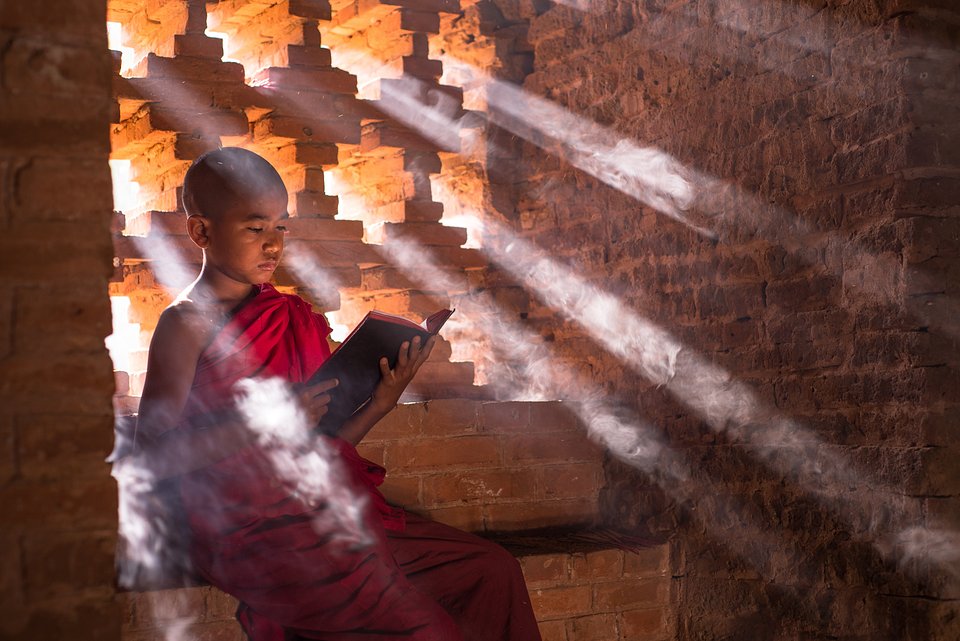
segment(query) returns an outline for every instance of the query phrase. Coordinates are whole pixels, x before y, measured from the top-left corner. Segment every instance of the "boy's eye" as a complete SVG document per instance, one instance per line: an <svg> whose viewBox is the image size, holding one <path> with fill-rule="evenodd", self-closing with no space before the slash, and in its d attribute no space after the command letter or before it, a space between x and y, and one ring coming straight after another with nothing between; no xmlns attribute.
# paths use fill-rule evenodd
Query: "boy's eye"
<svg viewBox="0 0 960 641"><path fill-rule="evenodd" d="M284 233L286 233L289 231L287 227L282 225L279 225L275 228L278 230Z"/></svg>
<svg viewBox="0 0 960 641"><path fill-rule="evenodd" d="M247 229L255 233L258 233L263 231L263 228L252 227L248 227Z"/></svg>

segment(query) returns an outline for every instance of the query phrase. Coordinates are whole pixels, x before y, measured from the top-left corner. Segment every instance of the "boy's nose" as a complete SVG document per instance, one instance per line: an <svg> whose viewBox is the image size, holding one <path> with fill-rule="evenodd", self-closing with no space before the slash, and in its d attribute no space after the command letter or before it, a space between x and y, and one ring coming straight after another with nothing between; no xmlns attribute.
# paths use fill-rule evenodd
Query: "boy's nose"
<svg viewBox="0 0 960 641"><path fill-rule="evenodd" d="M276 230L267 234L264 239L264 249L278 249L283 247L283 232Z"/></svg>

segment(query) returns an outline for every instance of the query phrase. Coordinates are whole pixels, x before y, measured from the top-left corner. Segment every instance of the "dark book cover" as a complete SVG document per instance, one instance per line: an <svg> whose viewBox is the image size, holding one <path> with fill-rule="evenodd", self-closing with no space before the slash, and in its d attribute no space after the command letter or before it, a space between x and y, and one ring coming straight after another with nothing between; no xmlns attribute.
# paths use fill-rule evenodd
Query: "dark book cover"
<svg viewBox="0 0 960 641"><path fill-rule="evenodd" d="M325 380L338 379L339 383L331 392L331 402L320 424L326 433L336 433L346 420L369 400L381 377L379 358L387 357L391 370L396 367L401 344L419 335L423 344L440 329L454 311L444 309L433 314L420 325L401 317L374 311L369 312L340 345L312 376L308 383L313 384Z"/></svg>

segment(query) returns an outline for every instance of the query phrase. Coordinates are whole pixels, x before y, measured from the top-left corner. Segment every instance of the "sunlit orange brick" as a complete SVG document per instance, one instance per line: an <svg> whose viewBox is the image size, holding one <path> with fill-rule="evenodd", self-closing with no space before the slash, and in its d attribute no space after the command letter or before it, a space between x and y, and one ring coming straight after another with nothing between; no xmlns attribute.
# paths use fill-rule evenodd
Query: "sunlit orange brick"
<svg viewBox="0 0 960 641"><path fill-rule="evenodd" d="M519 469L515 470L478 471L473 470L456 473L446 473L430 475L424 478L424 500L426 505L434 505L460 501L466 502L473 501L489 502L512 499L530 497L534 495L537 476L535 471Z"/></svg>
<svg viewBox="0 0 960 641"><path fill-rule="evenodd" d="M548 554L525 556L520 558L521 567L528 586L540 588L553 587L568 578L569 568L569 554Z"/></svg>
<svg viewBox="0 0 960 641"><path fill-rule="evenodd" d="M588 584L584 586L567 586L554 588L536 589L530 590L531 601L535 613L538 618L555 618L555 617L589 613L591 609L591 588Z"/></svg>
<svg viewBox="0 0 960 641"><path fill-rule="evenodd" d="M484 506L484 510L487 527L492 530L512 530L575 524L589 524L598 517L598 500L593 498L589 499L555 500L531 500L525 502L490 504Z"/></svg>
<svg viewBox="0 0 960 641"><path fill-rule="evenodd" d="M594 584L593 589L594 606L598 609L620 609L668 602L670 591L670 578L662 578L638 579L624 579L614 582Z"/></svg>
<svg viewBox="0 0 960 641"><path fill-rule="evenodd" d="M450 362L427 360L420 368L413 382L412 387L434 383L444 386L471 385L474 380L474 366L472 362Z"/></svg>
<svg viewBox="0 0 960 641"><path fill-rule="evenodd" d="M596 461L588 463L568 463L561 465L553 465L540 468L541 480L539 484L540 496L547 498L565 498L586 497L595 496L602 482L602 470Z"/></svg>
<svg viewBox="0 0 960 641"><path fill-rule="evenodd" d="M601 550L597 551L571 555L571 575L574 580L619 579L623 571L623 557L624 553L620 550Z"/></svg>
<svg viewBox="0 0 960 641"><path fill-rule="evenodd" d="M601 614L593 614L568 620L567 625L568 637L577 641L610 641L617 639L618 627L616 615L612 613L603 613Z"/></svg>
<svg viewBox="0 0 960 641"><path fill-rule="evenodd" d="M568 641L566 630L566 625L564 620L561 619L557 620L551 620L539 621L538 625L541 635L543 641Z"/></svg>
<svg viewBox="0 0 960 641"><path fill-rule="evenodd" d="M444 469L456 466L461 467L489 467L499 463L499 449L495 438L484 436L462 436L448 439L421 439L415 442L399 442L391 445L387 453L389 467L402 468L406 470L421 470L429 468Z"/></svg>
<svg viewBox="0 0 960 641"><path fill-rule="evenodd" d="M477 429L479 421L479 402L457 399L435 399L424 405L425 410L422 430L425 435L436 436L441 436L472 432Z"/></svg>

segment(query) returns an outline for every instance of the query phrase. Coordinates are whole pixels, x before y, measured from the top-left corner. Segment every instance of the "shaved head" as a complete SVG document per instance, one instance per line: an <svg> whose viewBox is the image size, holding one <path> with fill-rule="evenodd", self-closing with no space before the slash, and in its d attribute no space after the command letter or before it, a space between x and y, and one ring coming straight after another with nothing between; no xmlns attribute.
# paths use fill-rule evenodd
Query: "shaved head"
<svg viewBox="0 0 960 641"><path fill-rule="evenodd" d="M197 158L186 173L183 192L183 205L188 215L199 215L211 218L217 217L227 208L238 203L267 199L282 199L286 204L287 192L279 174L269 162L254 152L242 148L228 147L208 152Z"/></svg>

